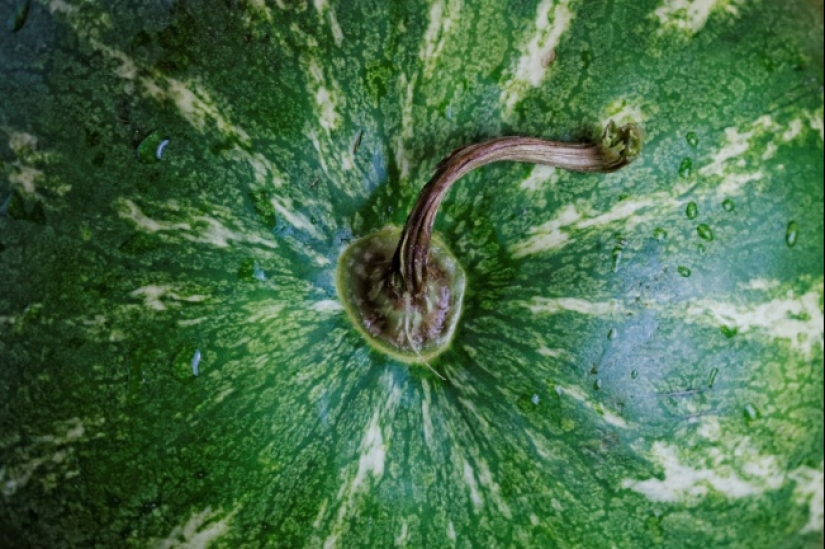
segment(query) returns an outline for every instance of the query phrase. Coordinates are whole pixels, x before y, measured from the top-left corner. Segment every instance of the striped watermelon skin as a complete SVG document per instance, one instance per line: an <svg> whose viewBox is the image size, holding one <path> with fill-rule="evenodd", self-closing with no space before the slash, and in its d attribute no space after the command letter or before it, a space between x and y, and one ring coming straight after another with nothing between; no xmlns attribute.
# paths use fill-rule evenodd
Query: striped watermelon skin
<svg viewBox="0 0 825 549"><path fill-rule="evenodd" d="M6 31L0 35L0 529L2 547L673 547L811 548L823 545L823 114L822 5L810 1L675 0L602 2L578 0L371 2L365 0L170 2L36 0L3 4ZM420 365L403 364L371 349L345 315L335 288L337 258L348 243L390 225L400 226L436 163L453 148L505 134L569 141L592 141L607 121L640 123L646 134L643 156L617 174L585 175L518 164L486 166L459 181L442 206L435 229L467 272L464 310L452 347L429 363L447 382Z"/></svg>

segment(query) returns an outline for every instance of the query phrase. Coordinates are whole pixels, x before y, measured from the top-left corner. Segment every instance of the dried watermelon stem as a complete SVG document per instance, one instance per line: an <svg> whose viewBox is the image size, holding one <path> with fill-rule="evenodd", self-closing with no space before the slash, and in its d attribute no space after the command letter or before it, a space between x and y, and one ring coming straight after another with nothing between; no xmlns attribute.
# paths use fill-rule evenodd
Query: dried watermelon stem
<svg viewBox="0 0 825 549"><path fill-rule="evenodd" d="M428 257L433 228L437 211L446 193L455 182L474 169L494 162L507 161L541 164L578 172L613 172L631 163L641 152L643 133L636 125L629 124L619 128L612 121L606 126L601 141L595 144L565 143L525 137L502 137L478 144L468 145L455 150L438 164L434 175L422 190L406 222L393 259L391 282L398 292L408 292L415 298L421 295L428 276Z"/></svg>

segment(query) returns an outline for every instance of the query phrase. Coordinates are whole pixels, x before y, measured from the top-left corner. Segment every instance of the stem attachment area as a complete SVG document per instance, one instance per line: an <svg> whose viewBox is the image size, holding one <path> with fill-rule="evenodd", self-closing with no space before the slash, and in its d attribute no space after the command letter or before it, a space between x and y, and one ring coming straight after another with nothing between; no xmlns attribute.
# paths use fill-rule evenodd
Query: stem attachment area
<svg viewBox="0 0 825 549"><path fill-rule="evenodd" d="M353 242L339 258L337 284L339 294L352 321L371 343L380 350L404 362L427 362L448 348L459 320L466 280L463 270L444 244L434 238L432 232L438 208L451 185L474 169L494 162L509 161L541 164L579 172L613 172L632 162L641 152L643 135L641 129L631 124L619 128L611 121L605 129L600 142L595 144L565 143L525 137L504 137L456 149L439 163L433 176L422 190L402 230L388 228Z"/></svg>

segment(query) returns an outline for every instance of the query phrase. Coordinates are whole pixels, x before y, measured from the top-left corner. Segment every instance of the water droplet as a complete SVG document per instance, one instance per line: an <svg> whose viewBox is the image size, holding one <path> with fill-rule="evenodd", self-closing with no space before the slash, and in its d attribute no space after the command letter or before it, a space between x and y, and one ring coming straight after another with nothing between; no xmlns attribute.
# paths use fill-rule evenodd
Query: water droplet
<svg viewBox="0 0 825 549"><path fill-rule="evenodd" d="M256 280L261 281L266 281L266 276L264 271L257 262L253 262L253 270L252 275Z"/></svg>
<svg viewBox="0 0 825 549"><path fill-rule="evenodd" d="M518 398L516 403L518 407L522 412L527 413L532 413L535 409L536 405L533 401L533 397L528 397L527 395L523 395Z"/></svg>
<svg viewBox="0 0 825 549"><path fill-rule="evenodd" d="M699 139L697 134L695 132L691 131L686 134L686 140L688 144L692 147L697 147L699 143Z"/></svg>
<svg viewBox="0 0 825 549"><path fill-rule="evenodd" d="M652 515L647 518L645 525L646 528L652 537L653 543L658 546L663 544L664 538L664 528L662 524L663 516L656 510Z"/></svg>
<svg viewBox="0 0 825 549"><path fill-rule="evenodd" d="M632 379L637 379L639 374L637 369L636 371L635 369L631 371L631 375L630 373Z"/></svg>
<svg viewBox="0 0 825 549"><path fill-rule="evenodd" d="M166 141L159 131L153 131L142 140L138 145L136 149L136 156L141 163L148 164L158 163L159 159L158 150L160 149L162 154L161 144Z"/></svg>
<svg viewBox="0 0 825 549"><path fill-rule="evenodd" d="M730 212L734 211L735 207L735 206L734 202L730 199L725 199L722 204L723 211Z"/></svg>
<svg viewBox="0 0 825 549"><path fill-rule="evenodd" d="M710 226L706 224L700 224L697 228L697 232L700 237L704 240L709 241L713 241L714 237L712 230Z"/></svg>
<svg viewBox="0 0 825 549"><path fill-rule="evenodd" d="M620 265L622 254L622 248L618 247L615 247L612 252L612 269L614 273L618 271Z"/></svg>
<svg viewBox="0 0 825 549"><path fill-rule="evenodd" d="M533 394L531 398L531 401L533 405L537 406L539 403L539 397L537 394Z"/></svg>
<svg viewBox="0 0 825 549"><path fill-rule="evenodd" d="M686 208L686 215L688 219L695 219L698 215L698 205L694 202L690 202Z"/></svg>
<svg viewBox="0 0 825 549"><path fill-rule="evenodd" d="M164 150L168 145L171 141L168 139L163 139L158 145L155 152L156 159L159 161L162 159L162 155Z"/></svg>
<svg viewBox="0 0 825 549"><path fill-rule="evenodd" d="M258 280L265 280L265 274L256 260L249 258L242 261L238 269L238 278L243 281Z"/></svg>
<svg viewBox="0 0 825 549"><path fill-rule="evenodd" d="M657 241L661 242L665 240L667 238L668 234L666 230L662 228L656 228L653 232L653 236Z"/></svg>
<svg viewBox="0 0 825 549"><path fill-rule="evenodd" d="M183 345L175 355L172 362L172 376L179 382L185 385L194 383L196 378L200 375L199 369L202 358L202 354L200 350L192 345Z"/></svg>
<svg viewBox="0 0 825 549"><path fill-rule="evenodd" d="M704 255L706 252L706 248L703 244L699 244L697 247L697 252L698 250L699 254Z"/></svg>
<svg viewBox="0 0 825 549"><path fill-rule="evenodd" d="M691 271L688 267L682 266L678 266L677 268L677 272L683 277L687 278L687 277L691 276Z"/></svg>
<svg viewBox="0 0 825 549"><path fill-rule="evenodd" d="M353 155L357 154L361 144L363 135L363 130L359 129L354 139L352 149L352 153Z"/></svg>
<svg viewBox="0 0 825 549"><path fill-rule="evenodd" d="M611 328L608 333L608 336L607 336L609 340L614 340L618 335L618 330L615 328Z"/></svg>
<svg viewBox="0 0 825 549"><path fill-rule="evenodd" d="M719 369L715 367L710 371L708 378L707 384L708 388L712 388L714 384L719 371Z"/></svg>
<svg viewBox="0 0 825 549"><path fill-rule="evenodd" d="M31 0L21 0L16 7L11 13L7 21L7 29L12 32L17 32L25 25L29 12Z"/></svg>
<svg viewBox="0 0 825 549"><path fill-rule="evenodd" d="M194 376L199 376L199 365L202 358L202 354L200 350L196 349L191 360L191 368Z"/></svg>
<svg viewBox="0 0 825 549"><path fill-rule="evenodd" d="M793 247L796 245L798 238L798 225L796 221L792 221L788 223L786 231L785 240L788 247Z"/></svg>
<svg viewBox="0 0 825 549"><path fill-rule="evenodd" d="M751 423L757 420L761 415L758 409L754 405L749 403L744 407L743 414L747 423Z"/></svg>
<svg viewBox="0 0 825 549"><path fill-rule="evenodd" d="M738 333L738 328L722 325L720 328L721 333L728 339L735 337Z"/></svg>
<svg viewBox="0 0 825 549"><path fill-rule="evenodd" d="M681 163L679 169L679 175L684 179L689 178L692 174L692 158L684 158Z"/></svg>
<svg viewBox="0 0 825 549"><path fill-rule="evenodd" d="M593 388L596 390L600 390L602 386L602 383L600 379L597 379L593 384Z"/></svg>

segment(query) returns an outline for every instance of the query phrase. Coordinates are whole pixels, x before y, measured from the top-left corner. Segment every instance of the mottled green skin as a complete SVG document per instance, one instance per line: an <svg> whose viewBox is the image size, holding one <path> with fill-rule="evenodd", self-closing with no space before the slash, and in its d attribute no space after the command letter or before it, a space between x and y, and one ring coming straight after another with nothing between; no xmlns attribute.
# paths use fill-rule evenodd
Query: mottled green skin
<svg viewBox="0 0 825 549"><path fill-rule="evenodd" d="M821 547L822 527L805 530L815 503L796 494L806 479L764 484L747 467L752 453L772 457L778 476L823 470L823 356L821 331L807 350L763 331L684 319L695 303L731 303L743 308L813 291L821 317L823 265L823 148L821 135L809 127L763 159L772 132L757 133L731 173L763 173L732 197L718 193L723 178L701 172L726 143L725 127L745 132L765 113L782 126L806 111L822 119L822 13L808 1L748 3L735 18L716 11L697 34L662 28L651 1L580 2L540 86L528 86L510 113L500 103L501 92L535 23L537 1L468 1L423 76L419 56L430 10L417 2L331 2L344 37L337 47L326 14L292 0L266 14L250 2L129 2L84 3L69 14L34 1L20 30L0 34L0 206L0 265L0 547L175 547L200 531L211 547L315 547L335 537L338 547L388 547L404 536L409 547ZM450 381L373 352L335 304L335 264L344 243L391 223L399 226L437 161L456 146L510 133L568 140L595 137L612 104L623 99L645 113L645 153L632 166L609 176L560 174L557 183L529 192L519 185L532 172L525 165L495 165L470 174L450 192L435 227L467 272L466 310L452 347L431 364ZM657 502L622 482L667 478L653 450L658 442L677 449L683 466L716 472L715 455L757 491L739 498L704 484L702 494ZM674 203L655 200L643 215L570 231L570 245L523 256L515 253L534 227L556 218L566 204L605 213L623 202L674 192ZM153 98L139 79L162 81L163 76L198 85L233 131L210 117L192 124L172 101ZM317 120L309 58L314 59L337 98L338 125L328 136ZM598 314L530 312L534 298L570 298L614 305ZM137 143L155 129L171 140L160 162L145 165L135 157ZM278 170L281 186L256 177L245 155L259 154ZM226 247L207 242L208 218L234 231ZM131 202L166 229L143 229L126 217ZM137 289L168 285L160 311ZM21 183L21 165L40 170L34 195ZM36 145L9 146L14 131L36 136ZM272 199L308 221L303 225L274 210ZM340 167L362 131L351 171ZM718 422L722 437L703 436L706 421ZM401 135L410 173L395 160ZM195 348L203 352L197 378L189 368ZM113 49L130 57L134 71L124 70ZM712 242L696 234L700 223L713 228ZM414 81L406 131L403 110L408 90ZM754 280L776 281L776 287L747 289ZM797 224L795 245L786 244L786 227ZM699 206L695 220L683 213L691 200ZM686 157L693 158L693 172L679 174ZM322 155L306 135L318 135Z"/></svg>

